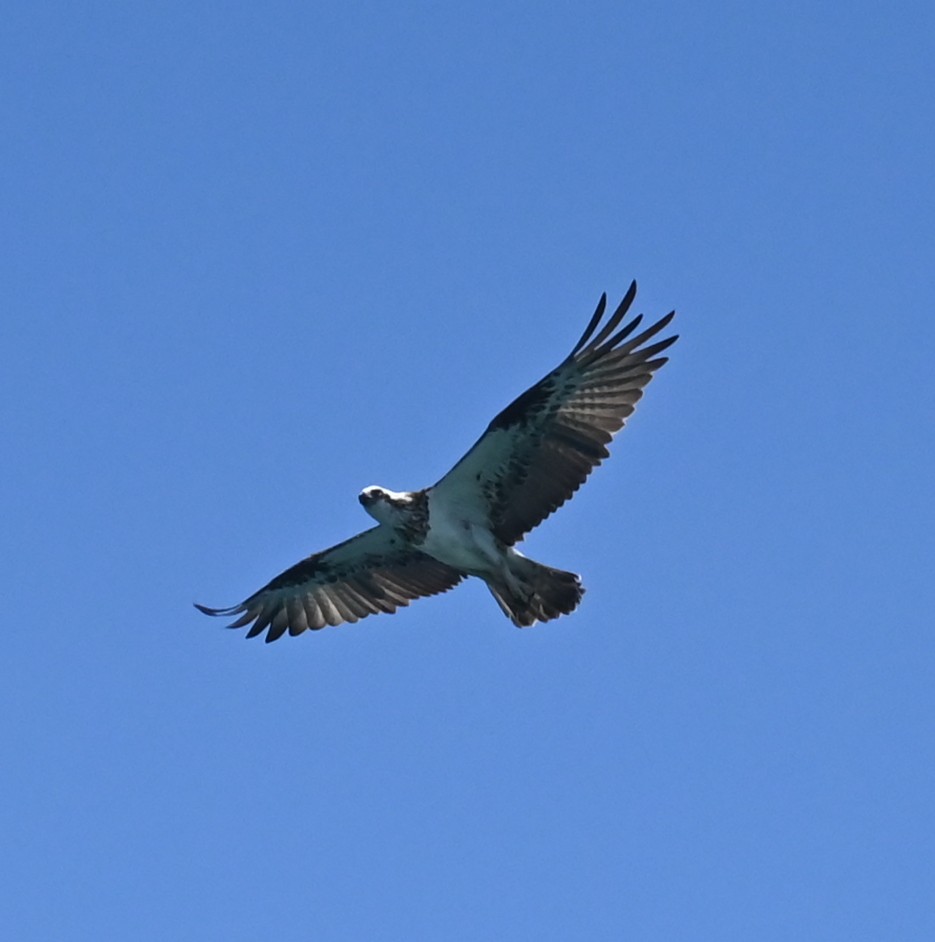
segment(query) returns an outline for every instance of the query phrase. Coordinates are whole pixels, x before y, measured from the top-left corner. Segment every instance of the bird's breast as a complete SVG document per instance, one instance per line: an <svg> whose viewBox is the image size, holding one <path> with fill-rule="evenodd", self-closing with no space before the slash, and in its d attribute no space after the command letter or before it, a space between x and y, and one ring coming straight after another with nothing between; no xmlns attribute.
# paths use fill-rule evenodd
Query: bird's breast
<svg viewBox="0 0 935 942"><path fill-rule="evenodd" d="M425 540L420 549L434 558L462 571L479 574L500 568L503 552L490 530L469 507L461 508L429 500L428 526Z"/></svg>

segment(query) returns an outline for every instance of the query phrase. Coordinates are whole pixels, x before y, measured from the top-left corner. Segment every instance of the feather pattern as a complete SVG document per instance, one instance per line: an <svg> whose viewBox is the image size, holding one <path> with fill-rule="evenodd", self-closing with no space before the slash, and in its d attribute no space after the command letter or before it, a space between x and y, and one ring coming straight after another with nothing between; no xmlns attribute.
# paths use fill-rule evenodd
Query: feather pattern
<svg viewBox="0 0 935 942"><path fill-rule="evenodd" d="M396 532L389 527L377 526L329 549L312 555L281 573L239 605L218 609L195 605L207 615L237 617L228 627L241 628L250 625L246 637L256 637L266 631L266 642L277 640L287 632L291 635L358 620L371 614L390 613L418 598L445 592L464 579L464 574L414 549Z"/></svg>
<svg viewBox="0 0 935 942"><path fill-rule="evenodd" d="M588 326L568 357L555 369L512 402L493 419L480 439L452 470L430 490L430 499L487 502L491 531L505 546L514 544L570 498L597 465L610 455L606 447L625 423L653 375L668 359L658 355L676 341L677 335L645 345L670 324L674 311L632 338L642 318L641 314L620 327L636 295L635 281L611 316L601 325L606 309L606 294L602 296Z"/></svg>

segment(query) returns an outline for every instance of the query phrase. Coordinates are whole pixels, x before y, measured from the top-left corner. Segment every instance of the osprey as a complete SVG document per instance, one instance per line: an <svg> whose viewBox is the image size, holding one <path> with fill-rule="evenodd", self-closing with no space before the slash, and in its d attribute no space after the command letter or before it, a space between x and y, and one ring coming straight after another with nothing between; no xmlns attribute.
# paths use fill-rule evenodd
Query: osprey
<svg viewBox="0 0 935 942"><path fill-rule="evenodd" d="M437 484L419 491L397 492L378 486L365 487L358 500L379 525L293 565L238 605L223 609L195 606L209 616L239 616L229 628L249 627L247 638L266 632L266 641L359 619L380 612L391 613L415 599L447 591L470 575L483 579L504 614L520 628L573 612L585 592L577 575L535 562L516 550L515 544L574 494L591 472L609 453L606 446L625 423L653 375L668 359L658 355L676 341L677 335L646 345L674 318L674 311L632 338L642 314L619 328L637 292L634 281L616 311L601 325L607 303L605 293L580 340L562 363L498 414L466 455Z"/></svg>

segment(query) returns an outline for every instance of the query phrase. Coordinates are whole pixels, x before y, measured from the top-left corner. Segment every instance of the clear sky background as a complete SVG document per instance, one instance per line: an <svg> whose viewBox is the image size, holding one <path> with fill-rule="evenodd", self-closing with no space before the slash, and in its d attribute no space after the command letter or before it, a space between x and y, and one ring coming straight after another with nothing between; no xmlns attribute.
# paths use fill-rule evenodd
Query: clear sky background
<svg viewBox="0 0 935 942"><path fill-rule="evenodd" d="M0 392L4 638L0 670L0 928L16 940L935 939L935 523L933 7L928 3L495 3L36 3L8 7L0 40L3 228ZM588 592L576 615L523 632L511 627L480 582L360 624L263 645L198 614L191 603L235 604L290 564L369 525L355 495L368 483L410 489L435 482L504 405L568 353L605 289L616 302L634 277L641 285L635 308L654 318L676 307L680 338L604 468L524 545L530 556L582 573Z"/></svg>

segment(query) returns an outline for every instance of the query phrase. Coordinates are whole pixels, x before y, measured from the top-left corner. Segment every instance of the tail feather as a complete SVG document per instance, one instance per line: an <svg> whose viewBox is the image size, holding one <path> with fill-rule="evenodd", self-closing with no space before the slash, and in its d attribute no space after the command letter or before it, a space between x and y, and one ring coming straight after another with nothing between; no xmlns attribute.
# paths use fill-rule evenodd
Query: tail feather
<svg viewBox="0 0 935 942"><path fill-rule="evenodd" d="M504 614L518 627L527 627L573 612L580 602L585 590L576 574L546 566L520 556L511 567L514 585L509 585L504 581L488 580L488 587Z"/></svg>

